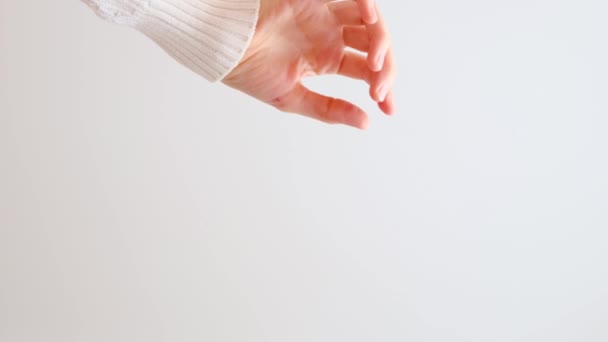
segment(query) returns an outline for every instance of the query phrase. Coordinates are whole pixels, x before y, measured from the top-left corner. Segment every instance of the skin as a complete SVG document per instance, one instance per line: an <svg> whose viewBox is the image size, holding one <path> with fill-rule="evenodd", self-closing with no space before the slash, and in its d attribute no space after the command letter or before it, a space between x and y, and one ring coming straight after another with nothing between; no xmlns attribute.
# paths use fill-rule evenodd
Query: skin
<svg viewBox="0 0 608 342"><path fill-rule="evenodd" d="M241 62L223 81L227 85L245 93L282 111L300 114L328 123L343 124L362 129L366 129L369 123L368 115L360 108L349 102L316 93L304 87L300 81L305 77L328 74L337 74L367 82L370 88L370 96L384 113L392 114L395 109L392 87L395 77L394 62L390 38L384 21L380 15L374 0L340 1L312 0L262 0L258 23L253 39Z"/></svg>

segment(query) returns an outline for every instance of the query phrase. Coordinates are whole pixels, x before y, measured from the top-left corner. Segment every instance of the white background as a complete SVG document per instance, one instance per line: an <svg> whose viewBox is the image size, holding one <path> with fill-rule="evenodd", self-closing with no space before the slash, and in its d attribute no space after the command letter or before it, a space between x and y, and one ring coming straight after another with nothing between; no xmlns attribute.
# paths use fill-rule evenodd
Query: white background
<svg viewBox="0 0 608 342"><path fill-rule="evenodd" d="M79 1L38 1L0 0L0 342L154 341L291 341L406 341L410 342L569 341L602 342L608 340L608 44L607 3L603 1L478 0L384 1L380 3L392 31L400 71L397 89L398 116L385 118L374 107L363 84L331 77L308 82L312 87L354 100L372 114L368 132L324 124L276 111L219 84L209 84L170 59L146 37L132 30L104 23Z"/></svg>

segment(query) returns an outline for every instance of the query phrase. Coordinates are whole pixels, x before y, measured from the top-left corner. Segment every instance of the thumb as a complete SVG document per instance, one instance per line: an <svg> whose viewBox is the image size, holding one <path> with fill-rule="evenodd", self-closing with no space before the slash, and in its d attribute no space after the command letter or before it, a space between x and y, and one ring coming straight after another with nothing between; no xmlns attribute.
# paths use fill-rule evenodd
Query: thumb
<svg viewBox="0 0 608 342"><path fill-rule="evenodd" d="M271 104L280 110L299 114L313 118L331 124L343 124L361 129L366 129L369 124L368 116L362 109L349 102L319 94L308 89L299 82L294 88L284 95L271 101Z"/></svg>

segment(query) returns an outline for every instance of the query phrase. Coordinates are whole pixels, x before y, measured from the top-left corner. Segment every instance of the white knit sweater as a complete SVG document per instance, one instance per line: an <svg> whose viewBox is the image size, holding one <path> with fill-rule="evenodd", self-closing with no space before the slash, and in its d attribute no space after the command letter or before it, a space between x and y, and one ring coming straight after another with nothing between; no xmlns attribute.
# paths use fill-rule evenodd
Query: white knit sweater
<svg viewBox="0 0 608 342"><path fill-rule="evenodd" d="M82 0L88 5L101 17L109 21L134 27L152 39L173 57L181 63L209 81L221 80L235 67L242 58L253 36L258 16L260 0Z"/></svg>

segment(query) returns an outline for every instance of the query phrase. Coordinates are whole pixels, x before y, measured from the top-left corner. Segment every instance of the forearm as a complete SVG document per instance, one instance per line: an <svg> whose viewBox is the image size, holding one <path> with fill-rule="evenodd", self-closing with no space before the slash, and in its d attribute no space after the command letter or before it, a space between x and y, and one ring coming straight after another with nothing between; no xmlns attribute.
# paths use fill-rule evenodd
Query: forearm
<svg viewBox="0 0 608 342"><path fill-rule="evenodd" d="M101 17L108 21L133 27L151 38L170 55L181 63L209 81L217 81L223 79L241 60L253 36L258 16L260 0L81 0L87 4Z"/></svg>

